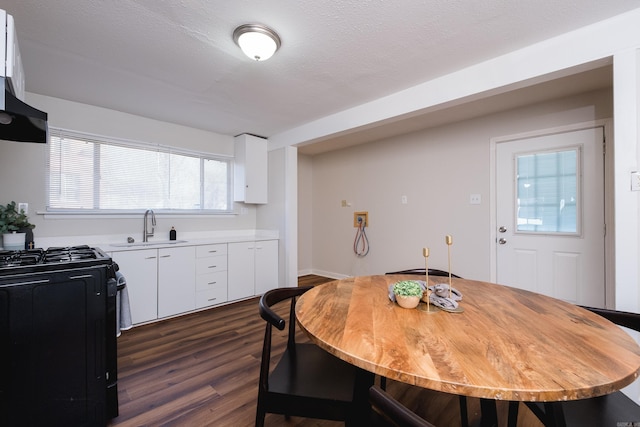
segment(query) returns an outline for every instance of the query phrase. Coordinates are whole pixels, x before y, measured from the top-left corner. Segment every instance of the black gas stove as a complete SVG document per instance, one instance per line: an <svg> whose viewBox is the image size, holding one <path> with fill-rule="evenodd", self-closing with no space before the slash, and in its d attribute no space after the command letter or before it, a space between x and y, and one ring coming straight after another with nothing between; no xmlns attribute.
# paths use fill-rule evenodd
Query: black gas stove
<svg viewBox="0 0 640 427"><path fill-rule="evenodd" d="M11 250L0 250L0 275L40 272L51 271L69 268L88 267L96 265L100 265L111 262L110 258L99 248L94 248L84 245L79 246L63 247L51 247L47 249Z"/></svg>
<svg viewBox="0 0 640 427"><path fill-rule="evenodd" d="M0 354L0 425L63 425L104 426L108 419L118 416L117 384L116 304L117 294L117 265L102 250L83 245L79 246L11 251L0 250Z"/></svg>

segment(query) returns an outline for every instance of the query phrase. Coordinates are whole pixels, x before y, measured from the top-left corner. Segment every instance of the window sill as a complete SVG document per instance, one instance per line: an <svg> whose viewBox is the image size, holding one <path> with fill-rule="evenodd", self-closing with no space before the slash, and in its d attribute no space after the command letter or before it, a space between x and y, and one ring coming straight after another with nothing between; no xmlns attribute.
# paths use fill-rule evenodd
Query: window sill
<svg viewBox="0 0 640 427"><path fill-rule="evenodd" d="M145 211L133 212L94 212L90 213L86 212L59 212L39 211L35 214L44 216L44 219L53 219L57 220L71 219L75 220L80 219L137 219L144 216ZM191 212L178 213L171 211L154 211L155 217L170 218L179 218L183 219L194 218L204 218L209 217L214 218L232 218L241 214L237 212L223 212L219 213L207 212Z"/></svg>

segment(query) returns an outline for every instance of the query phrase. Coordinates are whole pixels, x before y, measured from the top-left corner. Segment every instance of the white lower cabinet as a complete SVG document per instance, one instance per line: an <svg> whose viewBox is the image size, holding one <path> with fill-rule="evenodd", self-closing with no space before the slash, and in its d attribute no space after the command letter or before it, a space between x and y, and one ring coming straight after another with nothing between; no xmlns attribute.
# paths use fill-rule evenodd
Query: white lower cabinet
<svg viewBox="0 0 640 427"><path fill-rule="evenodd" d="M118 265L120 270L125 277L127 282L127 293L129 297L132 323L137 324L157 319L158 315L158 291L157 280L158 276L157 261L157 249L149 249L147 250L137 250L118 252L112 252L112 258Z"/></svg>
<svg viewBox="0 0 640 427"><path fill-rule="evenodd" d="M227 301L227 244L217 244L213 245L198 246L196 249L196 308L202 308L222 303Z"/></svg>
<svg viewBox="0 0 640 427"><path fill-rule="evenodd" d="M196 248L193 246L186 247L164 248L158 250L158 317L162 318L194 310L196 306L195 301L195 260Z"/></svg>
<svg viewBox="0 0 640 427"><path fill-rule="evenodd" d="M271 289L279 287L279 282L278 244L278 240L269 240L256 242L255 263L255 295L261 295Z"/></svg>
<svg viewBox="0 0 640 427"><path fill-rule="evenodd" d="M228 297L229 301L245 298L261 294L272 288L278 287L278 240L273 240L264 241L228 243Z"/></svg>
<svg viewBox="0 0 640 427"><path fill-rule="evenodd" d="M112 258L119 266L126 279L133 325L147 322L261 294L278 286L278 240L266 240L164 248L117 251L111 253Z"/></svg>

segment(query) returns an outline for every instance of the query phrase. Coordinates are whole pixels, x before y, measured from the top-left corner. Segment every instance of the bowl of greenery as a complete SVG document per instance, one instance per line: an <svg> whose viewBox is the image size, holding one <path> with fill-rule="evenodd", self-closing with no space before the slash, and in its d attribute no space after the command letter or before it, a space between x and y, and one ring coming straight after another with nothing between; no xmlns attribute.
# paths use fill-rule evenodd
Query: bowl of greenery
<svg viewBox="0 0 640 427"><path fill-rule="evenodd" d="M414 308L418 306L423 294L423 289L419 282L414 280L407 280L403 281L400 281L394 284L393 291L397 303L404 308Z"/></svg>

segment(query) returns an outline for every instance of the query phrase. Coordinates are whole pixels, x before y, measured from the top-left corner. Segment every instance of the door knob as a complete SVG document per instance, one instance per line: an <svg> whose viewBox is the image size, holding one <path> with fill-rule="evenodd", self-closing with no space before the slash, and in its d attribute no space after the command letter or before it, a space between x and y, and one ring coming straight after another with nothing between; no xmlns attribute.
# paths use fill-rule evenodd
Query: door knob
<svg viewBox="0 0 640 427"><path fill-rule="evenodd" d="M505 233L507 230L507 228L503 226L500 226L498 230L501 233Z"/></svg>
<svg viewBox="0 0 640 427"><path fill-rule="evenodd" d="M498 241L498 243L502 245L506 244L507 241L505 240L507 239L501 238Z"/></svg>

